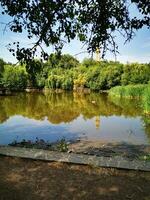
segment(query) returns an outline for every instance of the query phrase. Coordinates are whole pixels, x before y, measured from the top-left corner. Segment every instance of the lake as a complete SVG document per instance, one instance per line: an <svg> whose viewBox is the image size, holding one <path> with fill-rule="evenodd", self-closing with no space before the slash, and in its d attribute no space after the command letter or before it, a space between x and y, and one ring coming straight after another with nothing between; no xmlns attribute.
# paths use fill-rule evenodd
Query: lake
<svg viewBox="0 0 150 200"><path fill-rule="evenodd" d="M55 142L63 138L67 140L94 140L111 143L116 142L135 144L150 144L150 119L143 115L142 109L140 108L141 100L122 99L110 97L106 94L93 93L89 94L79 94L70 92L58 93L47 92L45 93L17 93L11 96L0 96L0 144L8 144L14 141L14 140L21 141L22 139L35 141L37 137L46 141Z"/></svg>

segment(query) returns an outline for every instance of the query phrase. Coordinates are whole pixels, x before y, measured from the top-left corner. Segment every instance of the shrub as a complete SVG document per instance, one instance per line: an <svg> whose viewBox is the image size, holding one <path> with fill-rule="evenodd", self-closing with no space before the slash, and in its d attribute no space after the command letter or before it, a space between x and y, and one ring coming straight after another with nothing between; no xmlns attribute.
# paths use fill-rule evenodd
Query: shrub
<svg viewBox="0 0 150 200"><path fill-rule="evenodd" d="M21 90L26 88L27 84L27 75L24 68L20 67L6 66L5 65L2 79L3 88L4 87L11 90Z"/></svg>
<svg viewBox="0 0 150 200"><path fill-rule="evenodd" d="M121 81L122 85L135 84L147 84L150 79L150 64L143 64L134 63L130 64L124 65L123 70L123 75L122 73Z"/></svg>
<svg viewBox="0 0 150 200"><path fill-rule="evenodd" d="M37 74L36 77L36 85L37 87L42 89L43 88L45 87L46 83L46 78L40 73L41 74Z"/></svg>
<svg viewBox="0 0 150 200"><path fill-rule="evenodd" d="M72 90L73 88L73 74L71 70L67 70L63 71L62 69L56 68L55 69L50 71L50 75L49 75L47 80L46 81L46 87L52 89L57 89Z"/></svg>

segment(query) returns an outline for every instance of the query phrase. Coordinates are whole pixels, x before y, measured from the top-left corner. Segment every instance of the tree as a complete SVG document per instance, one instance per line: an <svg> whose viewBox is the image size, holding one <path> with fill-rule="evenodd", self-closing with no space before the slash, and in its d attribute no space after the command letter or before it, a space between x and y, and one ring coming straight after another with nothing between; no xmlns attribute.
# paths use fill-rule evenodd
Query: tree
<svg viewBox="0 0 150 200"><path fill-rule="evenodd" d="M34 87L38 84L36 82L36 78L37 74L41 72L42 70L42 63L38 60L30 60L30 62L27 62L26 66L26 70L28 74L29 83L28 84L29 87Z"/></svg>
<svg viewBox="0 0 150 200"><path fill-rule="evenodd" d="M3 75L2 78L2 84L4 88L12 90L22 90L26 88L27 84L27 75L24 68L22 68L18 66L17 67L6 65L4 69Z"/></svg>
<svg viewBox="0 0 150 200"><path fill-rule="evenodd" d="M65 69L69 69L77 67L79 65L79 61L77 59L72 56L68 54L65 54L61 56L59 62L58 67Z"/></svg>
<svg viewBox="0 0 150 200"><path fill-rule="evenodd" d="M56 50L59 51L62 47L66 39L68 43L69 41L77 37L80 41L88 44L88 51L93 52L98 48L103 48L103 57L105 54L106 50L112 50L115 54L117 50L117 46L114 39L117 31L124 35L126 42L132 39L134 35L134 31L140 29L144 26L150 27L150 7L149 0L64 0L60 1L52 0L54 1L46 0L14 0L16 1L8 0L0 0L0 4L3 9L3 14L7 14L12 17L12 21L8 25L11 31L21 33L24 29L27 31L29 39L33 38L37 39L33 47L27 48L21 48L17 42L16 46L16 54L11 45L10 49L18 60L24 60L28 62L35 56L37 47L41 46L41 56L44 58L49 58L42 48L42 42L47 46L54 45ZM131 7L136 7L138 12L137 16L131 17L130 13L131 11Z"/></svg>
<svg viewBox="0 0 150 200"><path fill-rule="evenodd" d="M52 53L52 55L51 53L46 64L47 66L48 64L49 68L57 68L55 67L66 69L70 69L78 66L79 65L79 61L75 58L72 56L68 54L66 54L60 55L56 53Z"/></svg>
<svg viewBox="0 0 150 200"><path fill-rule="evenodd" d="M148 64L143 64L135 63L131 63L133 64L128 64L124 65L123 70L122 78L121 79L122 85L135 84L147 84L150 79L150 63Z"/></svg>
<svg viewBox="0 0 150 200"><path fill-rule="evenodd" d="M6 64L3 59L0 58L0 87L2 87L2 76L4 69L4 65Z"/></svg>
<svg viewBox="0 0 150 200"><path fill-rule="evenodd" d="M6 64L4 60L0 58L0 73L2 73L4 69L4 65Z"/></svg>
<svg viewBox="0 0 150 200"><path fill-rule="evenodd" d="M91 58L84 58L83 62L82 63L83 66L88 67L93 66L98 64L98 62Z"/></svg>

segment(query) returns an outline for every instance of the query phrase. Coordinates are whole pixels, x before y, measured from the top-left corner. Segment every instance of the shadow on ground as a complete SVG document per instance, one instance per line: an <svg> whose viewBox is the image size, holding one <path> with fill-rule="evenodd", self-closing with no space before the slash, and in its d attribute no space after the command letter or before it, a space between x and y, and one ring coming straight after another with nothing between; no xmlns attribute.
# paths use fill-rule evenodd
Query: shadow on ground
<svg viewBox="0 0 150 200"><path fill-rule="evenodd" d="M126 199L139 200L150 200L150 173L148 172L129 171L112 169L100 168L94 168L87 166L78 165L74 165L52 162L35 161L27 159L12 158L0 156L0 200L30 200L34 199L39 200L65 200L71 199L76 200L101 200L122 200Z"/></svg>

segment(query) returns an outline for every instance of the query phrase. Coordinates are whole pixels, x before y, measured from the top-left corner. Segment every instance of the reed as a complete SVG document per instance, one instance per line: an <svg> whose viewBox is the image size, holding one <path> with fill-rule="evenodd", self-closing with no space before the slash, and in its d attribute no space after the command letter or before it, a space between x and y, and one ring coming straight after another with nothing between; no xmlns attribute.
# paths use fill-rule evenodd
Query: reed
<svg viewBox="0 0 150 200"><path fill-rule="evenodd" d="M110 88L109 95L111 96L115 96L121 98L140 98L142 101L141 107L142 107L144 114L150 115L150 84L145 84L147 85L142 84L144 85L135 85L119 86L115 87L111 89Z"/></svg>
<svg viewBox="0 0 150 200"><path fill-rule="evenodd" d="M120 97L133 98L141 98L143 95L145 88L147 88L147 85L128 85L126 86L118 86L111 89L110 88L109 95L111 95Z"/></svg>
<svg viewBox="0 0 150 200"><path fill-rule="evenodd" d="M143 95L142 102L143 100L143 106L144 112L145 114L149 114L150 116L150 83L145 89Z"/></svg>

